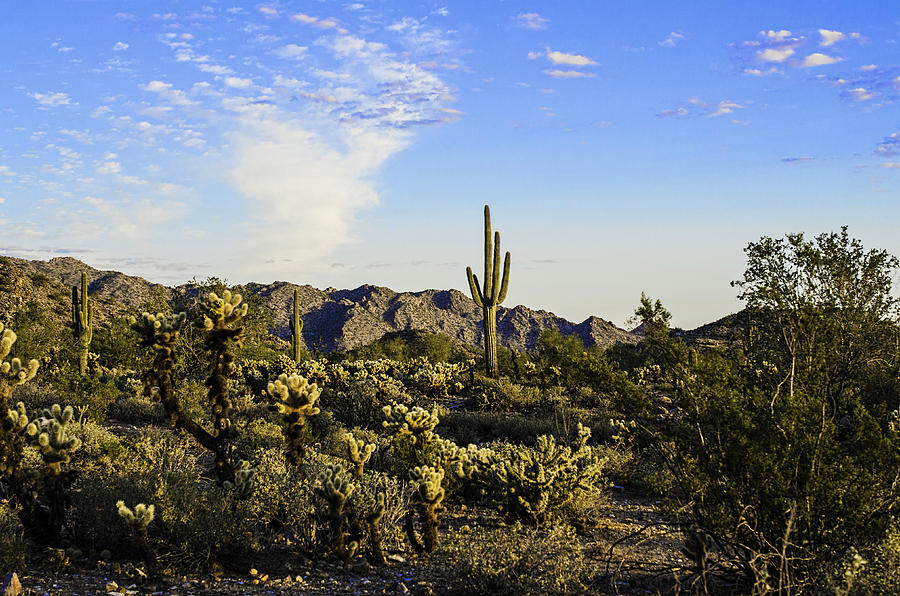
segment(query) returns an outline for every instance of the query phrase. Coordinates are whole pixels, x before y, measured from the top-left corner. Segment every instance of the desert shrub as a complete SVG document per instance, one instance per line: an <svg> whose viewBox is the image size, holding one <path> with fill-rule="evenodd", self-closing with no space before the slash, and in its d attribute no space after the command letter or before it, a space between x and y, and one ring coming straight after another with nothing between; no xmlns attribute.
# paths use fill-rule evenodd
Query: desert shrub
<svg viewBox="0 0 900 596"><path fill-rule="evenodd" d="M107 418L134 424L144 424L148 423L163 424L167 421L162 403L152 401L148 397L140 395L121 398L109 404L107 411Z"/></svg>
<svg viewBox="0 0 900 596"><path fill-rule="evenodd" d="M83 416L97 422L104 422L107 416L109 406L121 394L113 379L105 376L81 375L75 370L71 369L57 374L51 381L54 395L50 401L54 403L65 403L71 405Z"/></svg>
<svg viewBox="0 0 900 596"><path fill-rule="evenodd" d="M450 580L450 594L490 594L516 596L521 595L570 594L583 590L582 580L585 573L585 561L578 542L569 526L560 525L543 528L528 528L517 524L511 527L486 529L465 527L447 534L437 552L437 560L444 565Z"/></svg>
<svg viewBox="0 0 900 596"><path fill-rule="evenodd" d="M530 409L536 406L547 397L547 392L537 387L517 384L507 377L496 379L482 378L480 386L474 391L473 405L480 409L501 412L521 411Z"/></svg>
<svg viewBox="0 0 900 596"><path fill-rule="evenodd" d="M86 421L80 424L73 424L69 429L69 434L81 440L81 448L76 454L80 468L108 466L127 450L119 437L94 422Z"/></svg>
<svg viewBox="0 0 900 596"><path fill-rule="evenodd" d="M863 567L854 579L852 594L887 595L896 593L896 589L900 582L900 529L895 525L886 534L885 538L875 547L862 555L865 562ZM842 569L835 583L844 583L847 578L846 573L847 569ZM847 561L852 565L853 561Z"/></svg>
<svg viewBox="0 0 900 596"><path fill-rule="evenodd" d="M538 436L556 433L558 428L554 421L545 417L538 418L515 414L506 414L490 412L452 411L441 417L438 429L441 435L450 438L459 444L480 443L496 440L501 440L532 445Z"/></svg>
<svg viewBox="0 0 900 596"><path fill-rule="evenodd" d="M150 529L149 542L156 548L162 563L183 569L203 569L214 561L235 563L259 546L254 529L252 510L255 500L240 501L235 491L215 486L211 481L202 478L195 458L170 432L149 429L144 431L128 452L110 469L90 469L79 479L73 499L76 523L73 532L81 545L96 551L106 549L117 553L129 546L119 524L107 523L118 501L152 503L156 506L156 519Z"/></svg>
<svg viewBox="0 0 900 596"><path fill-rule="evenodd" d="M238 450L244 453L252 454L262 450L284 449L284 439L281 425L271 422L263 418L254 418L247 423L240 430L239 438L237 444Z"/></svg>
<svg viewBox="0 0 900 596"><path fill-rule="evenodd" d="M4 576L11 571L21 571L24 565L27 552L27 544L24 537L24 530L16 510L6 501L0 501L0 535L2 539L0 543L0 575Z"/></svg>
<svg viewBox="0 0 900 596"><path fill-rule="evenodd" d="M368 377L352 381L347 389L339 390L328 388L324 389L321 396L322 406L333 414L336 419L348 427L370 428L375 429L380 428L383 419L382 408L394 401L401 403L409 401L410 397L406 395L402 384L394 379L379 379Z"/></svg>

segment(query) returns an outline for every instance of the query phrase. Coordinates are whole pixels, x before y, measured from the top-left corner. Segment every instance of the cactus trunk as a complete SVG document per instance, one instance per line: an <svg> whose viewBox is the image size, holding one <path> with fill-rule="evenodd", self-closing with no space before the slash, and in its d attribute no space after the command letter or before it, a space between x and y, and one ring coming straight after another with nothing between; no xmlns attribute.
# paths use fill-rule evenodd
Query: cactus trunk
<svg viewBox="0 0 900 596"><path fill-rule="evenodd" d="M485 352L485 370L488 377L495 378L499 375L497 348L496 307L483 306L483 313L484 346Z"/></svg>

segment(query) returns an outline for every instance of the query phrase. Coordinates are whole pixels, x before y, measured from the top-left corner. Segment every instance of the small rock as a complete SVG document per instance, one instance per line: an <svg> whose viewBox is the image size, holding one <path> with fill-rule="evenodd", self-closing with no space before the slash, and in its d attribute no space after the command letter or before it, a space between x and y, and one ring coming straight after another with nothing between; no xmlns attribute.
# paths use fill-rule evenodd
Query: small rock
<svg viewBox="0 0 900 596"><path fill-rule="evenodd" d="M11 572L4 577L2 584L0 587L0 596L21 596L23 593L23 589L19 579L15 572Z"/></svg>
<svg viewBox="0 0 900 596"><path fill-rule="evenodd" d="M294 581L298 583L302 583L304 580L304 579L301 575L297 575L294 577Z"/></svg>
<svg viewBox="0 0 900 596"><path fill-rule="evenodd" d="M409 592L409 590L406 585L402 582L396 582L394 586L393 587L393 591L397 593L404 594Z"/></svg>
<svg viewBox="0 0 900 596"><path fill-rule="evenodd" d="M394 554L393 554L386 556L387 560L398 563L405 563L405 559L402 556Z"/></svg>
<svg viewBox="0 0 900 596"><path fill-rule="evenodd" d="M107 583L105 588L106 592L116 592L120 589L117 583L113 581Z"/></svg>

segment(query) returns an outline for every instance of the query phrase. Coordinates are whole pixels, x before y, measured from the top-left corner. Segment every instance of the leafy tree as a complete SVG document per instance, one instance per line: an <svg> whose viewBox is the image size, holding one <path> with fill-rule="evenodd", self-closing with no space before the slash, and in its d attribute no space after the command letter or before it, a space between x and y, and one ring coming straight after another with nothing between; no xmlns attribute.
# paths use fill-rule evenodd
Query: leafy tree
<svg viewBox="0 0 900 596"><path fill-rule="evenodd" d="M767 237L747 245L748 265L742 281L736 282L747 305L747 329L743 347L729 352L706 354L694 367L677 366L674 399L678 414L655 427L655 451L671 472L673 483L668 493L698 534L708 538L724 556L716 563L703 561L704 572L742 576L747 590L795 593L825 585L832 566L851 546L863 550L880 542L900 509L900 440L889 415L900 405L896 346L895 301L890 294L890 279L898 260L881 250L867 251L843 229L840 234L820 234L812 242L795 233L777 241Z"/></svg>

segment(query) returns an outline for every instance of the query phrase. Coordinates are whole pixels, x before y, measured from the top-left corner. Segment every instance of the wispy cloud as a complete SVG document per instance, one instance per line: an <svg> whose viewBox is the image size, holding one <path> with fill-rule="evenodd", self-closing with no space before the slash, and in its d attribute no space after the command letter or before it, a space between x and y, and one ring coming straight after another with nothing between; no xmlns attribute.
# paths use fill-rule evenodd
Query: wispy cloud
<svg viewBox="0 0 900 596"><path fill-rule="evenodd" d="M853 100L858 102L867 101L873 98L874 94L862 87L858 87L856 88L850 89L843 92L843 95Z"/></svg>
<svg viewBox="0 0 900 596"><path fill-rule="evenodd" d="M815 157L801 156L796 157L790 157L782 158L780 162L791 164L805 163L808 162L815 161Z"/></svg>
<svg viewBox="0 0 900 596"><path fill-rule="evenodd" d="M72 100L67 93L58 92L38 93L28 93L28 96L32 98L42 105L53 107L68 105L77 105L77 103Z"/></svg>
<svg viewBox="0 0 900 596"><path fill-rule="evenodd" d="M896 132L885 137L876 147L875 154L883 156L893 156L900 155L900 133Z"/></svg>
<svg viewBox="0 0 900 596"><path fill-rule="evenodd" d="M596 65L597 63L589 57L583 55L567 53L551 50L548 48L546 55L549 60L554 64L558 65L581 66Z"/></svg>
<svg viewBox="0 0 900 596"><path fill-rule="evenodd" d="M552 78L560 79L589 78L597 76L593 73L570 70L552 69L543 70L544 73Z"/></svg>
<svg viewBox="0 0 900 596"><path fill-rule="evenodd" d="M276 56L287 59L299 58L305 54L308 48L304 46L300 46L295 44L287 44L273 51Z"/></svg>
<svg viewBox="0 0 900 596"><path fill-rule="evenodd" d="M537 13L521 13L512 17L513 22L519 27L532 30L540 30L545 29L549 20L541 16Z"/></svg>
<svg viewBox="0 0 900 596"><path fill-rule="evenodd" d="M668 35L663 41L659 42L659 46L670 47L674 47L679 42L684 39L685 36L680 32L672 31Z"/></svg>
<svg viewBox="0 0 900 596"><path fill-rule="evenodd" d="M113 47L113 51L118 52L127 50L129 48L129 44L122 42L117 42Z"/></svg>
<svg viewBox="0 0 900 596"><path fill-rule="evenodd" d="M723 100L716 103L708 103L697 97L692 97L686 103L686 105L676 108L663 110L655 115L665 118L694 116L695 117L715 117L732 113L738 109L746 109L746 105L730 100Z"/></svg>

